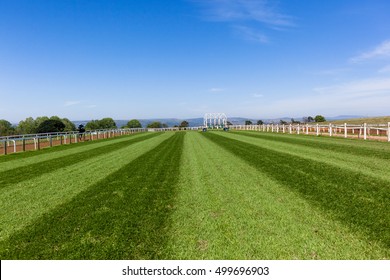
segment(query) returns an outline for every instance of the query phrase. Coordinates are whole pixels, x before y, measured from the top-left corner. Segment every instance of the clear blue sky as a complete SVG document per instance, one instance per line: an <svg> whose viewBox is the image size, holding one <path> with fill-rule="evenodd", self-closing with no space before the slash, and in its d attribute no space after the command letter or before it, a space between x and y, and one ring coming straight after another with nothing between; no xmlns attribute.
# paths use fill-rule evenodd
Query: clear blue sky
<svg viewBox="0 0 390 280"><path fill-rule="evenodd" d="M55 115L75 120L109 117L116 119L145 118L184 118L201 117L208 112L223 112L229 115L260 119L279 117L299 117L320 114L327 116L348 115L390 115L390 0L329 0L325 1L279 0L58 0L0 0L0 119L17 122L30 116Z"/></svg>

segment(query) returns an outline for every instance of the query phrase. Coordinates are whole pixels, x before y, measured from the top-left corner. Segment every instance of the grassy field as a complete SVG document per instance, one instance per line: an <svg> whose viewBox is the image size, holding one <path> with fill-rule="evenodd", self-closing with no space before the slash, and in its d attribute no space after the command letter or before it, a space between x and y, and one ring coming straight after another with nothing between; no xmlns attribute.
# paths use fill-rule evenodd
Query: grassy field
<svg viewBox="0 0 390 280"><path fill-rule="evenodd" d="M364 123L377 125L378 124L388 124L386 123L390 122L390 116L380 116L382 117L378 117L358 118L341 120L337 120L329 122L329 121L325 123L340 124L344 124L344 123L360 125Z"/></svg>
<svg viewBox="0 0 390 280"><path fill-rule="evenodd" d="M390 145L387 143L253 132L210 132L184 132L147 133L0 157L0 259L390 259Z"/></svg>

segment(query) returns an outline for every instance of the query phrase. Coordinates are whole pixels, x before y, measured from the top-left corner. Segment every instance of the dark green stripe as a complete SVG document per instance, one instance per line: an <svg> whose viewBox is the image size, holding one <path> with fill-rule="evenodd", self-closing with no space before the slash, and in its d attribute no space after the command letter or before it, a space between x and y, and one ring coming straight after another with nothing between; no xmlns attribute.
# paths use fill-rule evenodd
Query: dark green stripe
<svg viewBox="0 0 390 280"><path fill-rule="evenodd" d="M290 135L269 133L257 132L247 132L237 131L233 134L237 134L247 136L254 138L267 140L289 144L299 145L306 147L310 147L331 152L339 152L347 154L377 158L386 159L390 159L390 151L388 143L380 143L372 142L371 144L376 146L375 148L365 147L360 146L362 143L355 139L334 139L336 138L329 139L318 137L309 136L303 135L295 135L292 138ZM377 147L376 143L381 145L381 147Z"/></svg>
<svg viewBox="0 0 390 280"><path fill-rule="evenodd" d="M347 224L354 230L361 232L373 239L381 242L390 248L390 182L366 176L329 165L271 150L236 140L232 140L214 133L205 133L204 136L235 155L241 158L282 185L296 192L316 206L328 212L334 217Z"/></svg>
<svg viewBox="0 0 390 280"><path fill-rule="evenodd" d="M49 173L64 167L73 165L82 161L121 149L141 141L154 137L158 135L158 133L152 133L154 134L149 134L139 137L134 138L130 136L128 140L110 144L103 146L91 149L90 150L53 159L9 170L0 173L0 189L11 185L17 183L28 180L46 173Z"/></svg>
<svg viewBox="0 0 390 280"><path fill-rule="evenodd" d="M77 196L70 202L45 215L30 227L14 235L8 240L0 243L0 259L158 259L164 257L164 248L170 226L169 217L173 210L184 138L184 133L176 133L158 146Z"/></svg>

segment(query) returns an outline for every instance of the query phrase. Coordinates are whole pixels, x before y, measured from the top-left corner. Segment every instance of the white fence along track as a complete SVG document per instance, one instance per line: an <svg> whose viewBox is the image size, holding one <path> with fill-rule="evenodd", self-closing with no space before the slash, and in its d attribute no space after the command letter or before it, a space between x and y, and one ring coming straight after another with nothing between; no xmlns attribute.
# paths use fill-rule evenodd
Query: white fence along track
<svg viewBox="0 0 390 280"><path fill-rule="evenodd" d="M281 133L296 134L317 135L317 136L324 135L332 137L333 136L348 138L360 138L366 140L370 139L390 142L390 121L386 124L367 124L365 123L361 125L351 124L344 123L344 124L315 124L274 124L252 125L235 125L229 126L230 129L237 130L247 130L267 132Z"/></svg>

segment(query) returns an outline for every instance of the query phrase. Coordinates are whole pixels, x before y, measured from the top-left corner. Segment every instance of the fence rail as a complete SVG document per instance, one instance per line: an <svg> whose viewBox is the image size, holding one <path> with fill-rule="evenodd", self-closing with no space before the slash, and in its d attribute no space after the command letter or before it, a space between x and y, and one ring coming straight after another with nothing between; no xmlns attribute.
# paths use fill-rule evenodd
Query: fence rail
<svg viewBox="0 0 390 280"><path fill-rule="evenodd" d="M252 125L233 125L229 126L230 129L239 130L249 130L267 132L286 133L293 134L322 135L350 138L358 138L366 140L370 139L373 140L386 141L390 142L390 121L386 124L366 124L358 125L343 123L345 124L329 124L325 125L315 124L274 124Z"/></svg>
<svg viewBox="0 0 390 280"><path fill-rule="evenodd" d="M45 147L51 147L60 145L69 144L87 141L91 141L100 139L111 138L135 133L148 131L147 129L141 128L133 128L131 129L116 129L96 130L88 131L81 133L77 131L66 132L33 134L17 135L6 136L0 137L0 154L16 153L21 151L38 150Z"/></svg>

